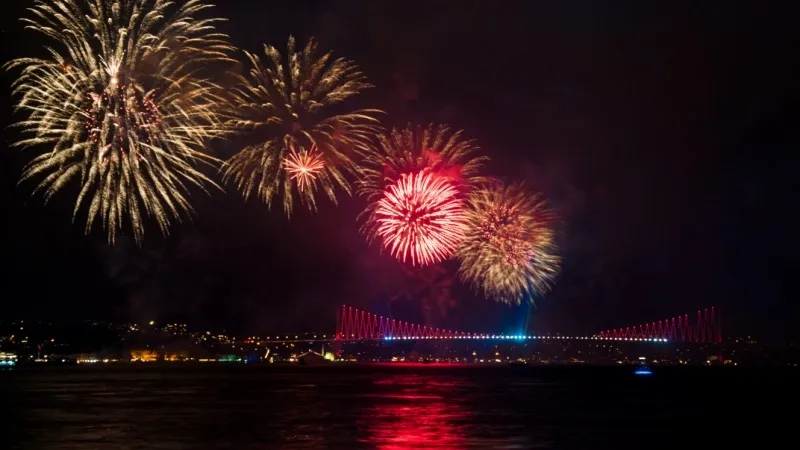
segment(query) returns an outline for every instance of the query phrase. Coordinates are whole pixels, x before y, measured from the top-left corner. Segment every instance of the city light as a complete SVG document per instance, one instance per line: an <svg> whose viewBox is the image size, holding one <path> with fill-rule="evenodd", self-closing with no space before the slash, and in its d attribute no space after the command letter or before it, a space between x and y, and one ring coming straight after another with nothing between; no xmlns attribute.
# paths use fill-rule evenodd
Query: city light
<svg viewBox="0 0 800 450"><path fill-rule="evenodd" d="M385 335L381 338L386 341L398 340L421 339L429 340L438 339L458 339L462 340L466 339L471 340L484 339L507 340L533 340L548 339L571 340L601 340L606 341L611 340L631 342L642 342L665 343L670 341L665 338L615 338L592 336L555 336L533 335L459 335L455 336L445 335L433 335L419 334L417 335L405 335L399 336ZM351 335L352 340L371 340L367 337L358 337L355 335Z"/></svg>
<svg viewBox="0 0 800 450"><path fill-rule="evenodd" d="M17 355L13 353L10 353L0 352L0 366L6 366L6 367L15 365L17 361Z"/></svg>

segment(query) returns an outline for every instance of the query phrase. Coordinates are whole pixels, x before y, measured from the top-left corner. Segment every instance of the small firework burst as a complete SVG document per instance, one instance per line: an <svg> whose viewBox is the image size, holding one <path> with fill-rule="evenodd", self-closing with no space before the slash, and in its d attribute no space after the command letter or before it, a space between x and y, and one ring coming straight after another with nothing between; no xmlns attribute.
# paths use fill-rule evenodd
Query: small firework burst
<svg viewBox="0 0 800 450"><path fill-rule="evenodd" d="M548 291L559 270L560 260L556 253L553 231L551 227L553 216L539 194L531 194L520 184L514 184L506 187L494 186L479 190L469 196L465 210L467 227L466 235L457 253L460 263L459 275L462 279L471 283L476 290L482 291L487 298L502 302L519 304L526 297L532 301L534 295Z"/></svg>
<svg viewBox="0 0 800 450"><path fill-rule="evenodd" d="M298 191L302 193L313 184L319 174L325 168L321 153L317 151L313 146L310 150L302 149L299 151L292 149L284 160L284 165L285 169L296 182L298 187Z"/></svg>
<svg viewBox="0 0 800 450"><path fill-rule="evenodd" d="M238 76L238 87L232 91L231 109L228 113L228 128L241 133L263 133L266 137L254 145L244 147L226 163L225 180L232 180L246 198L254 194L270 206L275 195L282 194L284 210L288 216L292 213L294 182L299 192L299 199L312 210L316 209L316 186L320 185L331 201L336 202L336 190L341 189L349 195L351 191L346 175L357 170L353 158L378 131L377 110L354 110L341 114L331 114L330 107L356 96L363 90L372 86L353 62L342 58L333 59L331 53L319 54L317 44L312 38L302 50L296 50L295 38L289 37L288 52L285 61L276 47L265 46L265 62L256 54L246 52L251 68L247 73ZM309 176L310 170L300 176L288 167L305 153L308 157L315 152L323 163Z"/></svg>
<svg viewBox="0 0 800 450"><path fill-rule="evenodd" d="M427 265L449 258L457 248L464 236L465 224L463 209L463 202L459 197L459 191L453 182L445 177L427 171L401 176L398 181L387 188L375 211L377 234L383 241L383 246L394 256L404 262L410 259L412 265Z"/></svg>

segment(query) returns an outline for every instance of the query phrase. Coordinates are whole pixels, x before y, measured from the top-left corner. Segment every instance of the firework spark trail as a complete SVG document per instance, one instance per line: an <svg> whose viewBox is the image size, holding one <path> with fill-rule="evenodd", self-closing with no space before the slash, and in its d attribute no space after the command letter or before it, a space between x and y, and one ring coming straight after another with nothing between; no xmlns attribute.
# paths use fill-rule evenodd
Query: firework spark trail
<svg viewBox="0 0 800 450"><path fill-rule="evenodd" d="M526 297L532 301L534 295L547 292L559 269L560 259L557 255L551 223L553 218L540 194L531 194L520 184L513 184L507 187L495 186L482 189L472 194L467 200L466 211L467 233L457 253L460 263L459 274L462 279L471 283L474 289L482 291L487 298L502 302L519 304Z"/></svg>
<svg viewBox="0 0 800 450"><path fill-rule="evenodd" d="M167 0L50 0L34 2L29 9L33 17L24 19L27 28L41 33L54 41L47 58L21 58L8 63L5 68L20 70L20 75L13 85L13 94L21 98L15 109L28 117L16 123L23 136L15 145L25 147L38 146L51 147L48 152L33 159L25 168L21 179L42 178L35 191L43 191L46 200L73 181L79 181L80 189L74 208L75 218L83 206L88 205L87 234L99 216L111 243L127 218L138 243L143 239L145 215L155 218L162 232L167 234L172 221L192 211L187 197L189 185L203 187L214 183L198 170L197 163L213 164L215 159L201 152L207 140L219 136L220 118L214 109L222 100L219 87L199 74L198 70L212 63L230 62L227 36L213 30L219 19L197 19L197 15L212 7L199 0L189 0L178 6Z"/></svg>
<svg viewBox="0 0 800 450"><path fill-rule="evenodd" d="M458 197L459 192L455 185L446 178L427 172L401 176L397 183L389 186L385 193L384 198L379 201L375 212L377 224L377 235L382 238L384 247L393 255L404 262L410 258L413 265L426 265L438 262L451 256L457 248L464 236L465 228L462 200Z"/></svg>
<svg viewBox="0 0 800 450"><path fill-rule="evenodd" d="M232 91L233 98L227 124L230 129L243 133L265 134L266 138L242 149L226 163L225 180L232 180L246 198L254 194L270 206L275 195L282 191L284 212L290 216L293 206L293 183L297 184L300 200L312 210L316 209L317 184L325 191L329 199L336 203L336 188L342 189L350 196L351 190L346 175L357 171L351 155L360 153L367 143L380 129L375 114L381 112L376 110L355 110L342 114L328 114L330 107L356 96L364 89L372 87L354 63L343 58L333 59L331 52L319 56L317 44L312 38L302 50L297 51L294 38L290 37L286 62L275 47L265 45L266 64L257 55L246 52L251 68L248 73L238 76L239 86ZM319 152L319 166L313 177L299 176L293 169L300 154L312 154L312 148Z"/></svg>

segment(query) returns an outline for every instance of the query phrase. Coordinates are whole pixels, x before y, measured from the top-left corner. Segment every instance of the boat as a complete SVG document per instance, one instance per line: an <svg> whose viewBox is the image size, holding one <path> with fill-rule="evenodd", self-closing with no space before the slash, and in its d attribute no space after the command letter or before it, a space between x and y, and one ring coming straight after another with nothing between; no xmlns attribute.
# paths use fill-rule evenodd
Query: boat
<svg viewBox="0 0 800 450"><path fill-rule="evenodd" d="M645 364L641 362L636 368L634 372L635 375L642 376L648 376L653 374L652 370Z"/></svg>
<svg viewBox="0 0 800 450"><path fill-rule="evenodd" d="M330 362L321 354L313 351L309 351L305 353L298 356L297 359L298 364L306 366L309 365L324 365Z"/></svg>

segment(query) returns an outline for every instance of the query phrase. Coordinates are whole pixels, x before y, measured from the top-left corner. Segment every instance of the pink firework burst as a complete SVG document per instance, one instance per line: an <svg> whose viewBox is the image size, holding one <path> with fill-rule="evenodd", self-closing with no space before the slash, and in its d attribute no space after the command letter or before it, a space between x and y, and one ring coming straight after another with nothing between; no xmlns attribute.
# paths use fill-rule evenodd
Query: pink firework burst
<svg viewBox="0 0 800 450"><path fill-rule="evenodd" d="M316 147L312 147L310 151L302 150L299 153L292 149L284 161L284 166L287 172L290 174L291 178L297 182L298 189L301 193L315 181L319 172L323 170L324 166L321 153L316 150Z"/></svg>
<svg viewBox="0 0 800 450"><path fill-rule="evenodd" d="M465 216L458 189L450 179L428 171L408 175L404 175L386 189L375 211L375 219L377 223L377 235L382 238L384 247L394 256L405 263L410 258L413 265L426 265L436 263L451 256L464 238L466 230Z"/></svg>

